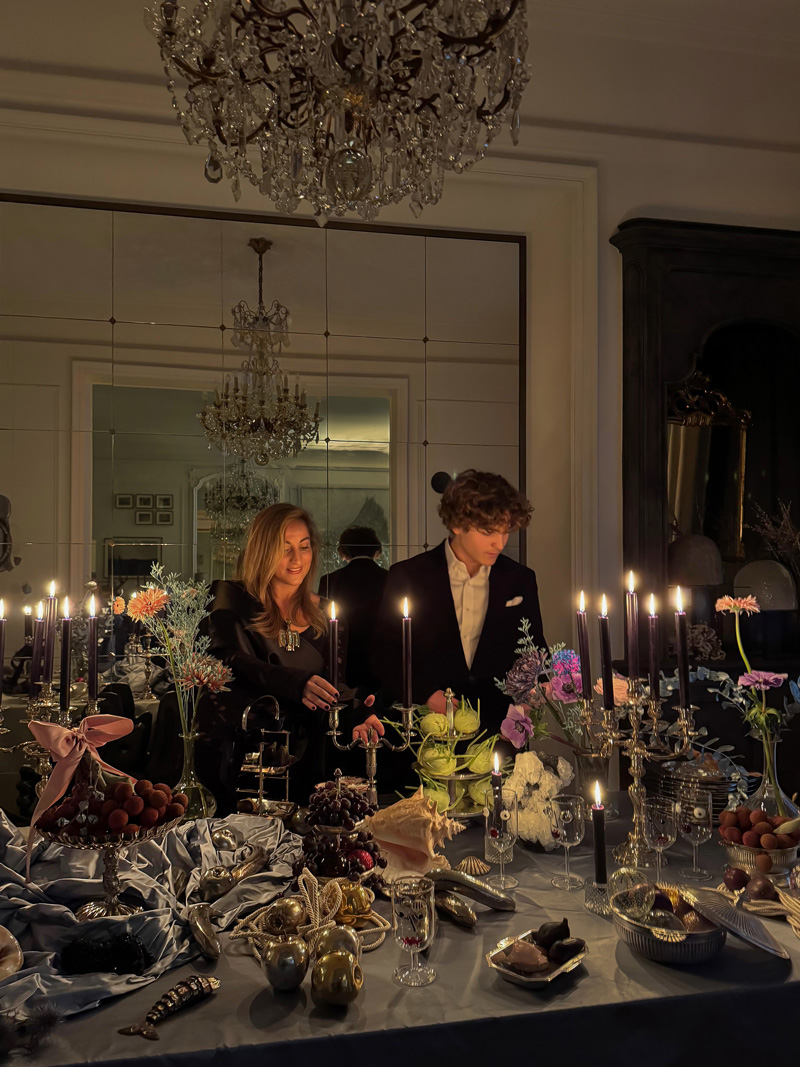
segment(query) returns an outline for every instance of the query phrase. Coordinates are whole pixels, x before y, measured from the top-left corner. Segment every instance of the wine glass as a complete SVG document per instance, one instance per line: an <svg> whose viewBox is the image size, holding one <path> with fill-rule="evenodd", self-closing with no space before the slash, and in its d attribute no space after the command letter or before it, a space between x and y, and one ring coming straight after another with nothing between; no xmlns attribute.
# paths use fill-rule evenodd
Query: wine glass
<svg viewBox="0 0 800 1067"><path fill-rule="evenodd" d="M677 833L675 803L670 799L659 796L645 797L643 808L644 834L647 845L656 851L657 857L656 881L661 883L662 855L663 850L672 846L676 840Z"/></svg>
<svg viewBox="0 0 800 1067"><path fill-rule="evenodd" d="M398 944L411 955L410 963L399 966L392 974L401 984L413 987L425 986L436 980L437 974L433 968L419 963L419 953L431 944L435 931L435 919L434 882L423 877L402 877L394 880L391 887L393 935Z"/></svg>
<svg viewBox="0 0 800 1067"><path fill-rule="evenodd" d="M552 886L570 891L581 888L584 884L583 880L570 874L569 863L569 849L582 842L585 830L585 802L582 796L571 794L563 794L550 799L549 806L552 838L565 848L565 874L555 876L552 880Z"/></svg>
<svg viewBox="0 0 800 1067"><path fill-rule="evenodd" d="M513 850L518 834L518 805L516 792L508 787L486 790L484 796L485 836L485 848L484 853L486 862L500 864L500 875L493 875L485 880L490 884L501 889L510 889L519 886L518 879L504 873L505 864L513 859Z"/></svg>
<svg viewBox="0 0 800 1067"><path fill-rule="evenodd" d="M699 867L698 852L700 844L710 840L712 832L712 798L709 792L701 790L691 790L681 794L675 804L677 825L682 837L691 843L693 848L693 864L691 868L681 869L681 876L698 880L709 880L712 876L711 872Z"/></svg>

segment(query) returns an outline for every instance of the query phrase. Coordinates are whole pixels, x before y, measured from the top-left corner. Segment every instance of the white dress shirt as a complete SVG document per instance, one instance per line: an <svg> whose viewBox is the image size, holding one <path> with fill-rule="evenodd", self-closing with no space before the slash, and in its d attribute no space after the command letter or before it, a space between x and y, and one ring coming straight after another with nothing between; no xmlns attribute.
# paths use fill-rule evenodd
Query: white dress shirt
<svg viewBox="0 0 800 1067"><path fill-rule="evenodd" d="M462 646L467 666L471 668L480 637L488 606L490 567L483 564L474 577L470 577L466 565L456 558L448 539L445 543L445 549L451 590L461 638Z"/></svg>

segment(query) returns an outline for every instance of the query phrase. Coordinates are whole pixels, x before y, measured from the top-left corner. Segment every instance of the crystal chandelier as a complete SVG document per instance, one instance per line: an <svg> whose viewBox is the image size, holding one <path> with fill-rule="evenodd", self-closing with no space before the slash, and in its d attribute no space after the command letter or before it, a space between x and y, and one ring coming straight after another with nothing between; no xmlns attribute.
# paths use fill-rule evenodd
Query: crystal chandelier
<svg viewBox="0 0 800 1067"><path fill-rule="evenodd" d="M234 197L238 202L243 178L256 186L283 212L292 213L305 199L323 225L328 215L356 211L365 219L375 219L381 207L409 197L414 215L441 198L445 171L461 172L480 159L507 119L514 144L518 143L520 100L528 79L526 0L197 0L192 7L165 0L147 11L146 21L158 40L177 119L190 143L208 145L205 175L211 183L230 178Z"/></svg>
<svg viewBox="0 0 800 1067"><path fill-rule="evenodd" d="M312 440L319 441L319 401L312 416L307 405L305 388L297 382L292 396L287 375L283 373L277 358L284 345L288 346L288 309L275 300L267 312L263 299L263 256L273 243L263 238L254 238L247 243L259 256L258 281L258 307L254 313L243 300L233 308L233 344L250 352L237 375L226 379L222 395L217 390L214 399L198 415L208 440L225 455L235 455L263 466L273 459L296 457Z"/></svg>

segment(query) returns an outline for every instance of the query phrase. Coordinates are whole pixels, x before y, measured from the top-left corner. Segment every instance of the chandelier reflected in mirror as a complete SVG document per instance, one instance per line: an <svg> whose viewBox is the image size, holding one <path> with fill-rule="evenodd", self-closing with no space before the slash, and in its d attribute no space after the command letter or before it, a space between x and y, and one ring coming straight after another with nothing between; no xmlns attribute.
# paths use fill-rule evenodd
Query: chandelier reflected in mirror
<svg viewBox="0 0 800 1067"><path fill-rule="evenodd" d="M445 171L462 172L484 157L489 144L508 121L514 145L519 137L519 104L530 73L525 61L527 49L526 0L200 0L185 5L164 0L147 10L146 21L158 41L176 116L189 143L209 146L204 175L213 183L227 177L238 202L242 181L250 181L283 212L292 213L306 200L320 221L355 210L366 220L374 219L382 207L409 198L414 215L441 198Z"/></svg>
<svg viewBox="0 0 800 1067"><path fill-rule="evenodd" d="M277 359L284 346L289 346L288 323L289 311L276 300L266 309L263 298L263 257L273 243L263 238L253 238L247 243L258 255L258 306L254 313L244 300L233 308L233 345L249 352L238 374L225 380L223 392L216 391L214 399L198 415L210 446L215 446L226 456L233 455L265 467L273 459L296 458L311 441L319 442L319 401L312 415L307 404L305 387L296 381L293 393Z"/></svg>
<svg viewBox="0 0 800 1067"><path fill-rule="evenodd" d="M280 500L281 493L278 485L248 469L243 459L231 470L226 472L207 484L204 492L203 509L210 522L212 560L228 567L235 567L240 552L244 545L251 522L262 509Z"/></svg>

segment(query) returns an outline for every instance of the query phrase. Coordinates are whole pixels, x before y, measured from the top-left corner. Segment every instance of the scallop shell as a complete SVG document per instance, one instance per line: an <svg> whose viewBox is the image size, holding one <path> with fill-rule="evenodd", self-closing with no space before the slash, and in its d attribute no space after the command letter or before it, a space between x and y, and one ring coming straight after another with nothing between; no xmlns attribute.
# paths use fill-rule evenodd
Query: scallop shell
<svg viewBox="0 0 800 1067"><path fill-rule="evenodd" d="M487 874L490 869L490 865L486 863L477 856L470 855L457 864L456 870L472 876L479 876Z"/></svg>

